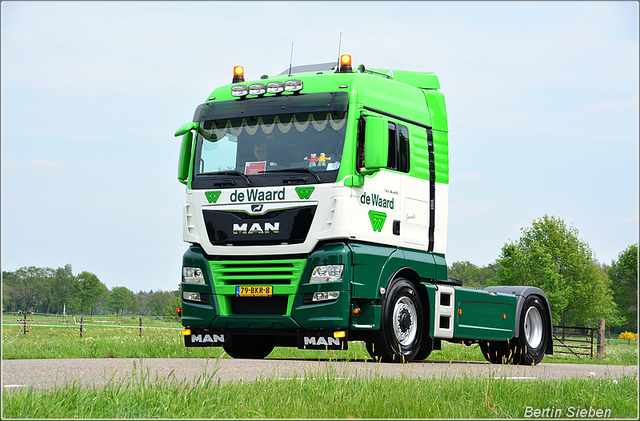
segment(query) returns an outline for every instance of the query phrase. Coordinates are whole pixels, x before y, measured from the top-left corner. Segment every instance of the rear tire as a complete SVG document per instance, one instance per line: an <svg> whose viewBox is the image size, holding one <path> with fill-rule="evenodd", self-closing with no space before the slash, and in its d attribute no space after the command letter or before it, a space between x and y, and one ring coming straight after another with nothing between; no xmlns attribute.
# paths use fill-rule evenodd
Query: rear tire
<svg viewBox="0 0 640 421"><path fill-rule="evenodd" d="M508 342L504 341L480 341L480 347L483 355L487 360L493 364L503 364L508 362L510 355L510 350Z"/></svg>
<svg viewBox="0 0 640 421"><path fill-rule="evenodd" d="M549 330L549 324L547 312L541 300L538 296L532 295L526 299L522 309L521 316L519 334L519 338L513 340L511 346L511 350L513 354L513 363L521 365L536 365L543 359L550 333Z"/></svg>
<svg viewBox="0 0 640 421"><path fill-rule="evenodd" d="M423 310L418 294L413 285L405 279L399 278L393 281L382 304L382 318L379 330L372 332L371 338L366 343L367 350L374 359L386 362L410 362L418 356L423 334Z"/></svg>
<svg viewBox="0 0 640 421"><path fill-rule="evenodd" d="M262 359L271 353L275 346L276 336L243 336L229 335L229 341L224 343L223 347L226 353L232 357L238 359Z"/></svg>

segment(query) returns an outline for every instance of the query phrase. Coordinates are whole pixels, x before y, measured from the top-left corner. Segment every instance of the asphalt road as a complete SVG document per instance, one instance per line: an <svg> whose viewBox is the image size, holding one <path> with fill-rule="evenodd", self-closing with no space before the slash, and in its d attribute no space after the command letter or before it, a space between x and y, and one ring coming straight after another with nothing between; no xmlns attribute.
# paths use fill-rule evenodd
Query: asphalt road
<svg viewBox="0 0 640 421"><path fill-rule="evenodd" d="M335 378L405 377L411 378L448 377L457 378L475 376L502 378L513 380L558 379L575 377L580 378L613 379L627 376L638 377L638 367L634 366L542 363L534 367L493 365L485 362L417 362L406 364L394 364L358 361L354 362L336 361L285 360L189 359L180 358L168 359L62 359L40 360L2 360L2 383L5 390L32 386L39 389L53 388L71 382L76 382L86 387L100 387L111 381L120 381L131 377L133 373L148 375L150 379L165 378L174 381L199 382L212 376L222 382L233 381L248 381L271 377L281 379L306 378L311 374L328 373Z"/></svg>

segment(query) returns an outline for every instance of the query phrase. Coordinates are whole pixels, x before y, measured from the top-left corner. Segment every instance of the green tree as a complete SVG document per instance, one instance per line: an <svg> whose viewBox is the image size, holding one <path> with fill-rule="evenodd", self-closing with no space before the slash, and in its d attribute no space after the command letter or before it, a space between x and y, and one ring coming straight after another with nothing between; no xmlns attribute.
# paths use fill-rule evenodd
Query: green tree
<svg viewBox="0 0 640 421"><path fill-rule="evenodd" d="M498 263L496 262L484 267L480 267L468 261L459 261L451 264L451 265L448 269L448 277L463 281L463 285L467 287L471 287L483 289L489 285L494 285L497 281Z"/></svg>
<svg viewBox="0 0 640 421"><path fill-rule="evenodd" d="M153 291L146 292L142 290L140 290L136 295L140 308L140 314L143 315L150 315L149 310L147 304L150 297Z"/></svg>
<svg viewBox="0 0 640 421"><path fill-rule="evenodd" d="M138 311L140 307L137 299L134 293L125 287L114 287L112 290L107 303L108 307L113 310L117 315L121 315L125 311L132 311L130 312Z"/></svg>
<svg viewBox="0 0 640 421"><path fill-rule="evenodd" d="M83 314L88 311L93 312L94 305L106 294L107 288L98 278L95 274L83 270L76 278L77 292L77 302L80 312Z"/></svg>
<svg viewBox="0 0 640 421"><path fill-rule="evenodd" d="M618 255L618 260L612 262L608 275L612 283L613 292L613 298L619 308L621 317L623 318L622 327L637 333L637 319L638 315L637 311L638 299L638 243L630 246Z"/></svg>
<svg viewBox="0 0 640 421"><path fill-rule="evenodd" d="M522 234L518 242L508 243L503 247L499 262L498 280L503 285L525 285L538 287L544 291L549 300L554 323L558 324L595 325L596 318L605 318L608 323L616 324L619 319L616 315L617 308L613 300L609 279L600 268L587 243L579 239L577 228L568 228L562 219L546 215L540 219L533 221L532 226L522 230Z"/></svg>
<svg viewBox="0 0 640 421"><path fill-rule="evenodd" d="M8 276L5 280L16 303L16 310L22 310L27 311L34 310L36 305L42 296L43 282L45 274L43 269L32 266L19 268L15 271L12 276ZM18 308L23 306L23 308Z"/></svg>
<svg viewBox="0 0 640 421"><path fill-rule="evenodd" d="M40 280L40 298L42 302L42 306L41 308L44 313L49 314L51 310L51 306L56 292L55 277L55 271L51 268L47 267L45 268L39 268Z"/></svg>
<svg viewBox="0 0 640 421"><path fill-rule="evenodd" d="M172 316L176 315L175 309L180 306L179 297L176 293L176 291L161 291L160 290L151 293L147 303L147 307L150 315L163 316Z"/></svg>
<svg viewBox="0 0 640 421"><path fill-rule="evenodd" d="M3 311L10 311L17 312L19 309L19 298L17 293L14 288L15 282L15 272L7 271L2 271L2 289Z"/></svg>
<svg viewBox="0 0 640 421"><path fill-rule="evenodd" d="M57 268L54 273L54 279L53 283L55 287L53 294L52 305L53 311L59 313L66 314L68 310L66 309L80 308L77 303L78 297L78 288L79 286L73 273L71 264L68 264L63 267Z"/></svg>

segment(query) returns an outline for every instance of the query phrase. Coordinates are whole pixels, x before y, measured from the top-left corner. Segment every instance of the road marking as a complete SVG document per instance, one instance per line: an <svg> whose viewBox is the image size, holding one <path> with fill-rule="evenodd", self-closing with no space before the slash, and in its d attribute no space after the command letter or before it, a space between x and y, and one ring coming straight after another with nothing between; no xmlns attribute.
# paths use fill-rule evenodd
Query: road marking
<svg viewBox="0 0 640 421"><path fill-rule="evenodd" d="M2 387L7 388L23 387L25 387L25 385L5 385Z"/></svg>
<svg viewBox="0 0 640 421"><path fill-rule="evenodd" d="M534 380L537 378L535 377L494 377L494 379L513 380Z"/></svg>

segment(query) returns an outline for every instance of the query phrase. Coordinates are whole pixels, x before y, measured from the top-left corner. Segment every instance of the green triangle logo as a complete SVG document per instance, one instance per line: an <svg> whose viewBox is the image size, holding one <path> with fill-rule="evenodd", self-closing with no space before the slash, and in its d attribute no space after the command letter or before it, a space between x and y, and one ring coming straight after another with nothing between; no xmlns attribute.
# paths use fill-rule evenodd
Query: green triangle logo
<svg viewBox="0 0 640 421"><path fill-rule="evenodd" d="M208 191L210 192L205 192L205 195L209 203L216 203L221 193L221 191Z"/></svg>
<svg viewBox="0 0 640 421"><path fill-rule="evenodd" d="M374 231L381 232L387 217L386 213L374 211L372 209L368 214Z"/></svg>
<svg viewBox="0 0 640 421"><path fill-rule="evenodd" d="M312 186L308 187L302 186L300 186L295 188L296 191L300 199L304 200L305 199L309 199L311 195L315 189L316 188Z"/></svg>

